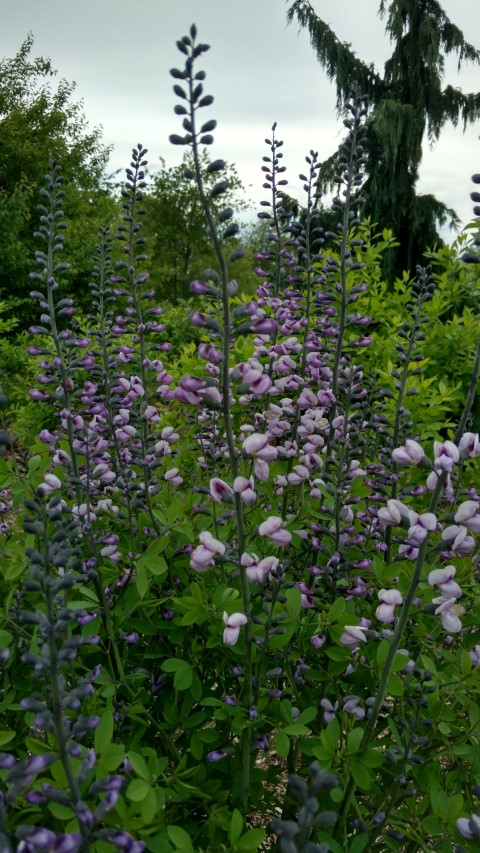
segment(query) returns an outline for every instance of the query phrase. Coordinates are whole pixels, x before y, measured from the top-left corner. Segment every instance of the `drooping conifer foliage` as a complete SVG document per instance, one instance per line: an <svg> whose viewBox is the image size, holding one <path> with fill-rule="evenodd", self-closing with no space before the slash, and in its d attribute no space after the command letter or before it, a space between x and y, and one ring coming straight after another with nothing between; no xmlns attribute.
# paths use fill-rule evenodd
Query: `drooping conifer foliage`
<svg viewBox="0 0 480 853"><path fill-rule="evenodd" d="M324 4L295 0L288 9L287 18L308 30L313 48L328 78L336 84L337 104L340 110L355 83L368 96L372 111L368 126L368 179L365 186L366 203L365 214L393 231L401 245L385 259L383 271L390 282L405 269L412 273L424 251L438 239L436 225L459 222L456 213L432 195L418 195L416 189L424 142L435 143L447 121L465 126L479 118L480 92L467 94L452 85L444 85L445 58L452 54L457 55L459 69L464 62L480 63L480 53L447 16L438 0L396 0L380 3L379 14L386 19L386 30L393 44L393 52L384 65L383 75L356 55L349 44L342 42L321 17ZM333 156L323 174L331 179L337 165Z"/></svg>

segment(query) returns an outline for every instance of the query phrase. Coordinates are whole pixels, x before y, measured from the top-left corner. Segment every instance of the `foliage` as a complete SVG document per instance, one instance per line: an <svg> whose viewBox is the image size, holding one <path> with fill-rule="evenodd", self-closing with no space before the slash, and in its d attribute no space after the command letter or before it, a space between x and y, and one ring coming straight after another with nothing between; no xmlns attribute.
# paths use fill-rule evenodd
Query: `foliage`
<svg viewBox="0 0 480 853"><path fill-rule="evenodd" d="M479 275L475 267L462 261L461 257L469 242L468 228L450 245L426 254L436 272L436 287L431 301L424 309L429 321L425 326L424 359L419 365L423 375L412 380L412 386L417 388L418 396L411 399L409 403L419 435L432 439L442 431L453 429L460 416L468 390L472 364L480 332L479 305L480 294ZM369 223L365 221L359 230L365 242L365 256L368 269L368 289L365 299L365 312L374 319L371 328L375 333L371 347L365 354L366 363L377 368L379 381L393 392L395 383L390 374L397 358L397 342L391 333L392 328L399 328L411 297L411 281L406 274L389 289L381 277L382 256L389 251L392 244L391 233L386 230L381 234L373 234ZM480 397L477 393L473 404L471 427L476 430L480 427L479 414Z"/></svg>
<svg viewBox="0 0 480 853"><path fill-rule="evenodd" d="M145 242L146 149L134 148L121 195L121 219L114 233L101 226L95 250L88 316L75 316L74 300L64 297L59 282L69 273L63 207L66 196L59 164L53 159L42 191L32 296L42 319L30 329L29 356L40 360L30 396L52 421L30 439L27 461L11 453L0 460L1 563L0 658L4 672L0 711L0 837L3 851L202 853L253 853L266 843L268 815L275 847L285 853L355 853L392 850L471 851L478 849L480 776L479 727L480 647L478 435L467 428L480 372L479 340L460 418L438 410L441 434L430 440L430 421L412 401L433 399L426 378L428 334L436 310L447 327L461 314L469 337L474 335L472 280L466 261L435 252L439 275L420 267L412 283L398 282L392 304L382 299L381 257L394 243L389 230L372 239L369 223L361 223L364 117L360 99L349 102L350 129L341 149L336 231L328 235L319 224L317 152L306 156L304 222L295 219L285 193L280 141L273 126L263 161L267 194L260 216L267 226L265 243L256 254L256 298L240 296L233 276L244 252L230 241L240 230L230 207L211 203L227 193L223 160L201 159L200 148L213 143L214 120L199 118L212 101L196 63L205 50L193 27L178 45L186 66L172 70L183 130L171 142L191 148L197 189L217 261L190 285L196 301L189 318L200 339L179 348L168 339L168 322L150 284ZM177 341L183 331L173 310Z"/></svg>
<svg viewBox="0 0 480 853"><path fill-rule="evenodd" d="M312 46L329 79L336 83L337 103L340 109L355 87L367 97L373 109L367 127L366 145L369 157L367 167L368 179L365 184L366 212L373 222L391 230L399 242L398 249L386 256L383 272L390 285L406 269L411 276L426 249L440 242L436 230L437 224L458 224L456 213L431 195L417 195L415 191L425 135L431 144L437 141L446 122L462 122L464 127L478 119L480 107L480 93L465 94L457 87L443 85L445 58L453 53L457 56L459 69L464 62L480 63L480 52L467 42L459 29L449 19L438 1L396 0L380 2L380 15L386 17L386 30L393 45L392 55L385 63L383 76L356 56L350 45L341 42L325 21L318 16L309 0L294 0L288 11L288 21L298 20L300 26L308 29ZM336 155L325 164L324 174L332 181L336 168Z"/></svg>
<svg viewBox="0 0 480 853"><path fill-rule="evenodd" d="M21 327L25 328L32 316L31 303L28 293L28 276L34 257L32 225L37 219L36 207L39 189L43 183L50 156L61 158L68 188L65 203L65 212L71 222L70 253L71 267L64 286L68 290L74 288L79 295L87 292L90 262L98 221L108 222L114 215L115 207L104 176L110 150L102 144L101 128L88 129L81 102L73 101L75 85L61 79L54 89L52 83L56 75L50 60L40 57L31 60L33 37L30 33L14 58L2 60L0 64L0 221L3 239L0 245L0 298L9 299L13 297Z"/></svg>
<svg viewBox="0 0 480 853"><path fill-rule="evenodd" d="M187 157L180 166L167 168L164 161L160 171L152 175L145 196L145 205L147 216L144 234L149 239L150 253L150 264L159 297L173 303L185 300L190 294L189 284L191 280L201 277L202 271L212 263L214 256L198 192L191 179L193 162ZM247 205L243 198L243 188L234 166L226 166L225 175L229 188L224 202L235 209L246 211ZM206 173L206 179L211 189L215 182L215 173ZM205 168L209 159L205 148L201 165ZM219 202L214 200L214 208L218 209Z"/></svg>

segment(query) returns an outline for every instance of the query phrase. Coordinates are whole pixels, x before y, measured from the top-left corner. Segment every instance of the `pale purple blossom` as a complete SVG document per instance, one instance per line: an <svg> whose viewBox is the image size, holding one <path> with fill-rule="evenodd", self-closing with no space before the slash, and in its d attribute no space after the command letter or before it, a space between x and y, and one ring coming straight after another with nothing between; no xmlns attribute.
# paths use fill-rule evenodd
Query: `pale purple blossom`
<svg viewBox="0 0 480 853"><path fill-rule="evenodd" d="M276 448L269 445L270 436L268 434L252 433L245 438L242 445L243 450L245 453L263 461L268 462L274 461L277 457L278 453Z"/></svg>
<svg viewBox="0 0 480 853"><path fill-rule="evenodd" d="M175 467L166 471L164 475L164 479L172 485L181 485L183 482L183 478L179 474L179 469Z"/></svg>
<svg viewBox="0 0 480 853"><path fill-rule="evenodd" d="M225 553L225 545L213 537L209 531L202 531L199 536L201 544L195 548L191 555L190 564L193 569L201 572L206 570L210 567L214 565L216 555Z"/></svg>
<svg viewBox="0 0 480 853"><path fill-rule="evenodd" d="M471 500L461 503L454 517L456 523L462 525L472 532L476 533L480 532L480 520L479 505L476 501Z"/></svg>
<svg viewBox="0 0 480 853"><path fill-rule="evenodd" d="M332 721L335 717L335 713L338 708L338 701L333 705L328 699L324 698L325 699L320 700L320 706L324 709L323 718L325 723L327 724Z"/></svg>
<svg viewBox="0 0 480 853"><path fill-rule="evenodd" d="M235 645L238 639L240 631L240 627L248 623L247 617L242 613L237 612L229 615L226 611L223 615L224 624L226 626L223 633L223 642L227 645Z"/></svg>
<svg viewBox="0 0 480 853"><path fill-rule="evenodd" d="M258 529L259 535L269 539L279 546L286 546L290 544L291 540L291 533L284 529L284 523L281 517L274 516L270 516L267 520L260 524Z"/></svg>
<svg viewBox="0 0 480 853"><path fill-rule="evenodd" d="M429 512L419 515L413 511L409 511L408 518L410 525L408 532L408 542L415 547L420 545L427 537L429 532L435 531L437 526L437 520L435 515Z"/></svg>
<svg viewBox="0 0 480 853"><path fill-rule="evenodd" d="M343 711L350 714L354 716L356 720L364 719L365 715L365 711L360 705L360 697L352 695L344 697L343 704Z"/></svg>
<svg viewBox="0 0 480 853"><path fill-rule="evenodd" d="M342 634L339 639L339 643L343 646L352 650L354 650L358 648L362 642L365 642L366 638L365 634L366 628L359 626L345 626Z"/></svg>
<svg viewBox="0 0 480 853"><path fill-rule="evenodd" d="M480 840L480 815L472 814L471 818L461 818L457 819L456 824L458 830L462 837L469 840L475 839Z"/></svg>
<svg viewBox="0 0 480 853"><path fill-rule="evenodd" d="M391 499L387 501L387 506L378 510L377 517L384 525L399 525L402 523L402 519L408 517L409 508L396 499Z"/></svg>
<svg viewBox="0 0 480 853"><path fill-rule="evenodd" d="M424 452L420 444L412 439L407 439L404 446L397 448L392 451L392 458L397 464L407 466L413 466L419 464L425 456Z"/></svg>
<svg viewBox="0 0 480 853"><path fill-rule="evenodd" d="M480 666L480 645L476 645L474 649L469 652L469 655L471 659L474 666Z"/></svg>
<svg viewBox="0 0 480 853"><path fill-rule="evenodd" d="M269 478L269 467L268 462L263 459L258 458L254 458L254 472L256 477L262 482L266 482Z"/></svg>
<svg viewBox="0 0 480 853"><path fill-rule="evenodd" d="M308 468L304 465L297 465L293 468L292 472L287 475L288 482L292 485L299 485L303 482L309 480L310 473Z"/></svg>
<svg viewBox="0 0 480 853"><path fill-rule="evenodd" d="M453 597L446 599L442 596L437 598L433 599L433 603L437 605L435 614L440 616L443 628L450 633L459 633L462 629L462 624L459 617L465 613L465 609L461 605L457 604L456 598Z"/></svg>
<svg viewBox="0 0 480 853"><path fill-rule="evenodd" d="M211 497L217 502L227 501L233 495L233 491L232 487L219 478L215 477L210 479L209 489Z"/></svg>
<svg viewBox="0 0 480 853"><path fill-rule="evenodd" d="M473 538L467 535L467 530L465 526L451 525L443 530L442 535L442 540L449 543L449 546L453 552L468 554L473 549L475 544Z"/></svg>
<svg viewBox="0 0 480 853"><path fill-rule="evenodd" d="M480 455L480 441L478 433L467 432L461 437L458 448L461 458L469 457L473 458Z"/></svg>
<svg viewBox="0 0 480 853"><path fill-rule="evenodd" d="M434 466L437 471L440 470L451 473L454 464L458 462L460 457L458 447L451 441L447 440L444 442L434 442Z"/></svg>
<svg viewBox="0 0 480 853"><path fill-rule="evenodd" d="M459 599L462 595L462 591L457 582L453 580L456 573L456 567L452 565L448 565L441 569L432 570L428 576L428 582L431 587L437 587L443 597L447 599L452 598Z"/></svg>
<svg viewBox="0 0 480 853"><path fill-rule="evenodd" d="M237 476L234 481L233 486L233 492L240 494L241 499L245 505L250 506L254 504L257 496L254 487L254 477L246 478L242 476Z"/></svg>
<svg viewBox="0 0 480 853"><path fill-rule="evenodd" d="M387 624L393 622L395 618L395 607L403 603L403 599L401 593L396 589L387 590L382 588L378 593L378 597L381 603L376 610L376 618L383 623Z"/></svg>
<svg viewBox="0 0 480 853"><path fill-rule="evenodd" d="M44 481L39 487L42 491L44 495L50 494L54 491L59 490L62 486L60 479L55 475L51 473L47 473L44 477Z"/></svg>
<svg viewBox="0 0 480 853"><path fill-rule="evenodd" d="M244 552L240 561L242 566L245 567L245 573L250 582L259 584L263 582L265 576L268 572L269 575L276 570L279 564L279 559L272 556L263 558L261 561L255 553L251 555Z"/></svg>

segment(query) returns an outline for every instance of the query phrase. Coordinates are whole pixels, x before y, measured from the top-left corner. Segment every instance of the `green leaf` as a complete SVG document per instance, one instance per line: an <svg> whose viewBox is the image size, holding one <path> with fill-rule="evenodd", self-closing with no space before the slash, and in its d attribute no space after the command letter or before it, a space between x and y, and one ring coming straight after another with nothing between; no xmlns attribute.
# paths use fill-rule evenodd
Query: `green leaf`
<svg viewBox="0 0 480 853"><path fill-rule="evenodd" d="M141 805L141 815L144 823L147 824L151 823L154 819L157 813L157 802L154 789L150 789L143 801Z"/></svg>
<svg viewBox="0 0 480 853"><path fill-rule="evenodd" d="M74 813L70 807L57 803L50 803L46 806L53 816L63 821L69 821L74 817Z"/></svg>
<svg viewBox="0 0 480 853"><path fill-rule="evenodd" d="M201 761L203 754L203 746L201 740L194 733L190 741L190 750L193 757L196 761Z"/></svg>
<svg viewBox="0 0 480 853"><path fill-rule="evenodd" d="M113 714L110 710L106 710L103 715L99 724L95 730L94 739L94 743L95 751L101 754L105 751L105 749L111 742L114 729L114 723Z"/></svg>
<svg viewBox="0 0 480 853"><path fill-rule="evenodd" d="M345 612L346 607L346 603L344 598L337 598L333 604L330 608L328 612L328 620L329 624L337 621Z"/></svg>
<svg viewBox="0 0 480 853"><path fill-rule="evenodd" d="M325 747L333 754L337 747L340 736L340 726L337 720L333 719L328 724L321 734L321 740Z"/></svg>
<svg viewBox="0 0 480 853"><path fill-rule="evenodd" d="M334 647L326 649L326 653L327 657L333 661L340 662L343 666L345 663L345 661L351 657L351 653L345 648L337 648Z"/></svg>
<svg viewBox="0 0 480 853"><path fill-rule="evenodd" d="M131 764L135 772L141 779L149 781L152 778L145 761L143 757L139 754L135 752L131 751L127 753L127 757Z"/></svg>
<svg viewBox="0 0 480 853"><path fill-rule="evenodd" d="M427 835L433 835L431 836L441 835L443 832L443 826L433 815L429 815L422 819L421 824L423 829Z"/></svg>
<svg viewBox="0 0 480 853"><path fill-rule="evenodd" d="M382 671L387 657L390 646L390 642L384 638L380 643L377 649L377 664L379 669Z"/></svg>
<svg viewBox="0 0 480 853"><path fill-rule="evenodd" d="M367 768L366 768L356 759L351 759L350 766L351 772L355 782L361 790L367 791L371 789L372 778Z"/></svg>
<svg viewBox="0 0 480 853"><path fill-rule="evenodd" d="M450 800L448 808L448 818L449 822L453 822L460 816L462 812L464 807L463 802L463 797L461 793L457 793L450 797Z"/></svg>
<svg viewBox="0 0 480 853"><path fill-rule="evenodd" d="M362 835L353 839L353 840L348 849L348 853L362 853L366 846L368 842L368 836Z"/></svg>
<svg viewBox="0 0 480 853"><path fill-rule="evenodd" d="M288 737L284 731L280 731L275 738L275 749L277 753L280 757L287 758L290 748L290 741Z"/></svg>
<svg viewBox="0 0 480 853"><path fill-rule="evenodd" d="M297 721L304 724L307 724L317 717L318 713L318 709L312 706L302 711Z"/></svg>
<svg viewBox="0 0 480 853"><path fill-rule="evenodd" d="M142 802L150 791L151 793L151 785L143 779L134 779L129 784L126 791L126 794L129 799L135 802Z"/></svg>
<svg viewBox="0 0 480 853"><path fill-rule="evenodd" d="M301 736L305 736L310 734L310 729L300 723L296 722L286 727L283 730L284 734L294 737Z"/></svg>
<svg viewBox="0 0 480 853"><path fill-rule="evenodd" d="M39 469L41 462L41 455L33 455L28 461L28 472L30 475Z"/></svg>
<svg viewBox="0 0 480 853"><path fill-rule="evenodd" d="M351 731L348 735L347 741L347 745L348 753L351 754L357 753L363 736L363 730L360 726Z"/></svg>
<svg viewBox="0 0 480 853"><path fill-rule="evenodd" d="M166 672L175 673L174 686L176 690L186 690L191 686L194 673L192 666L188 662L181 659L170 658L163 662L161 668Z"/></svg>
<svg viewBox="0 0 480 853"><path fill-rule="evenodd" d="M147 570L145 566L137 567L135 582L137 590L141 598L144 598L148 591L149 585L149 580Z"/></svg>
<svg viewBox="0 0 480 853"><path fill-rule="evenodd" d="M331 837L332 836L325 832L318 832L318 841L328 844L328 848L331 853L345 853L345 847L341 845Z"/></svg>
<svg viewBox="0 0 480 853"><path fill-rule="evenodd" d="M372 749L368 749L363 753L358 754L358 759L366 768L370 767L375 768L380 766L384 763L385 759L384 755L381 750Z"/></svg>
<svg viewBox="0 0 480 853"><path fill-rule="evenodd" d="M235 846L235 853L257 853L259 847L263 841L266 833L264 829L258 828L248 830L246 834L241 837Z"/></svg>
<svg viewBox="0 0 480 853"><path fill-rule="evenodd" d="M2 746L8 743L15 738L16 734L14 731L8 730L3 730L5 731L0 731L0 746Z"/></svg>
<svg viewBox="0 0 480 853"><path fill-rule="evenodd" d="M168 568L164 558L160 558L160 556L166 548L170 537L164 536L152 541L144 553L134 562L137 569L142 568L148 569L152 574L159 575L167 572ZM159 565L161 566L161 570L157 570Z"/></svg>
<svg viewBox="0 0 480 853"><path fill-rule="evenodd" d="M192 683L193 677L193 670L190 664L186 663L185 662L185 666L178 670L177 671L174 678L174 688L180 691L189 689Z"/></svg>
<svg viewBox="0 0 480 853"><path fill-rule="evenodd" d="M98 767L111 772L117 769L123 761L125 757L125 752L123 744L117 744L111 743L101 751L101 756L98 763Z"/></svg>
<svg viewBox="0 0 480 853"><path fill-rule="evenodd" d="M389 678L388 683L387 690L390 695L395 697L399 696L403 696L404 692L404 685L402 679L396 674L392 673Z"/></svg>
<svg viewBox="0 0 480 853"><path fill-rule="evenodd" d="M12 636L9 632L4 630L0 630L0 647L1 649L5 648L10 644L12 640Z"/></svg>
<svg viewBox="0 0 480 853"><path fill-rule="evenodd" d="M243 819L241 814L238 809L234 809L231 818L229 836L230 841L233 846L241 835L243 828Z"/></svg>
<svg viewBox="0 0 480 853"><path fill-rule="evenodd" d="M190 837L182 827L173 825L169 825L167 828L168 835L170 839L176 846L176 850L182 853L194 853L194 849Z"/></svg>
<svg viewBox="0 0 480 853"><path fill-rule="evenodd" d="M187 664L187 662L181 659L173 658L169 658L162 663L161 668L164 672L171 673L176 672Z"/></svg>
<svg viewBox="0 0 480 853"><path fill-rule="evenodd" d="M460 665L461 671L463 676L467 675L471 670L473 665L472 661L467 651L463 648L459 650Z"/></svg>

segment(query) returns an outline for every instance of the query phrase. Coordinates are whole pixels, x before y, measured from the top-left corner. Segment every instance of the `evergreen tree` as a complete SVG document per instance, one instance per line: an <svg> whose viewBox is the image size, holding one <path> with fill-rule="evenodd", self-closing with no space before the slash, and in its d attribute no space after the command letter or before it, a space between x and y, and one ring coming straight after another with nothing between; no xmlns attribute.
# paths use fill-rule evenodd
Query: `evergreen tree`
<svg viewBox="0 0 480 853"><path fill-rule="evenodd" d="M387 280L391 282L406 269L411 274L426 248L438 240L437 225L459 222L455 212L431 195L417 195L415 191L425 135L431 145L437 141L446 122L462 122L464 128L480 117L480 93L465 94L451 85L443 86L445 57L452 53L457 55L459 70L464 60L480 64L480 52L466 41L461 31L448 19L438 0L381 0L379 14L386 17L386 30L393 45L393 53L385 64L383 76L356 56L349 44L341 42L332 30L315 12L310 0L294 0L287 13L288 21L297 19L300 25L308 29L312 46L329 79L335 82L339 111L355 86L367 96L371 109L368 125L368 154L365 215L382 227L391 228L401 245L389 253L384 270ZM335 158L331 157L324 170L324 177L333 175Z"/></svg>

